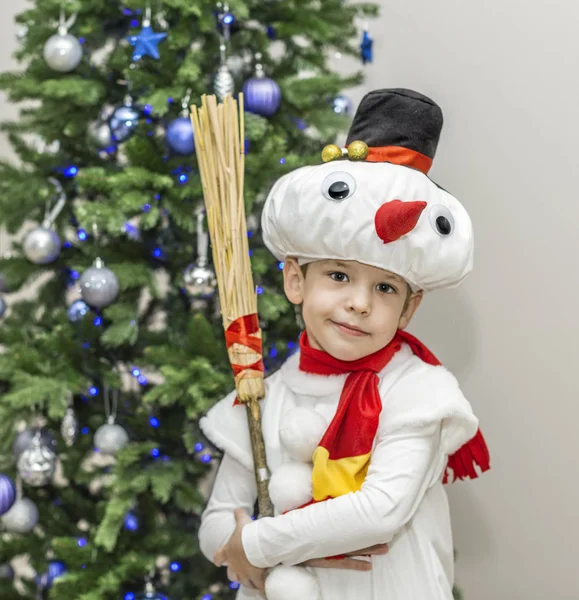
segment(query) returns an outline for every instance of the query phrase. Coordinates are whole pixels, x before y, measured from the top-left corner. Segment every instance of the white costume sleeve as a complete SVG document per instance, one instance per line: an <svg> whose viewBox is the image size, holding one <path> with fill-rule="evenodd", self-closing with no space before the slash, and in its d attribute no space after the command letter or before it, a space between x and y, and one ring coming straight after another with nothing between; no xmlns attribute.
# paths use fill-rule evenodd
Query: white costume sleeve
<svg viewBox="0 0 579 600"><path fill-rule="evenodd" d="M200 548L205 557L212 562L216 551L228 541L235 528L235 520L233 512L236 508L245 508L249 515L253 514L254 505L257 498L257 490L254 473L246 468L226 453L221 462L208 503L201 517L201 526L199 532L199 540Z"/></svg>
<svg viewBox="0 0 579 600"><path fill-rule="evenodd" d="M373 451L368 473L360 491L348 494L271 518L264 518L247 525L242 529L242 542L248 558L254 566L265 568L279 564L294 565L312 558L326 557L359 550L378 543L387 543L411 519L428 488L442 477L447 457L441 450L441 427L440 422L419 426L407 427L392 433L380 433L376 447Z"/></svg>

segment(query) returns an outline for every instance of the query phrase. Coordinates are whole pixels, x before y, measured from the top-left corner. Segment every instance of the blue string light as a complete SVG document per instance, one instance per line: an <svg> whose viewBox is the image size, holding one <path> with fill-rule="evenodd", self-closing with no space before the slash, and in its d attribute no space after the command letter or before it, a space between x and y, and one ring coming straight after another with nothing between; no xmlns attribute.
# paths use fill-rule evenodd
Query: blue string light
<svg viewBox="0 0 579 600"><path fill-rule="evenodd" d="M194 449L196 453L198 453L202 451L205 447L202 443L198 442L195 445Z"/></svg>
<svg viewBox="0 0 579 600"><path fill-rule="evenodd" d="M132 371L132 375L135 377L138 377L141 373L139 368L133 367Z"/></svg>
<svg viewBox="0 0 579 600"><path fill-rule="evenodd" d="M79 547L85 547L87 544L87 540L84 538L79 538L77 542Z"/></svg>
<svg viewBox="0 0 579 600"><path fill-rule="evenodd" d="M278 352L276 347L274 345L269 351L269 356L273 358L274 358L277 356Z"/></svg>
<svg viewBox="0 0 579 600"><path fill-rule="evenodd" d="M137 531L139 525L137 517L132 512L128 512L125 517L124 522L124 526L127 530L132 531Z"/></svg>
<svg viewBox="0 0 579 600"><path fill-rule="evenodd" d="M80 241L85 241L87 238L88 237L86 231L83 229L79 229L77 233L77 236Z"/></svg>
<svg viewBox="0 0 579 600"><path fill-rule="evenodd" d="M133 27L138 27L139 25L139 24L138 20L134 19L132 21L131 19L130 26Z"/></svg>
<svg viewBox="0 0 579 600"><path fill-rule="evenodd" d="M232 25L235 20L235 18L233 14L229 13L225 13L223 16L222 21L224 25Z"/></svg>
<svg viewBox="0 0 579 600"><path fill-rule="evenodd" d="M160 455L160 452L158 448L153 448L151 451L151 455L156 458L157 457Z"/></svg>
<svg viewBox="0 0 579 600"><path fill-rule="evenodd" d="M233 590L237 590L240 586L241 585L237 582L230 582L229 587Z"/></svg>
<svg viewBox="0 0 579 600"><path fill-rule="evenodd" d="M125 593L124 600L135 600L135 594L131 592Z"/></svg>
<svg viewBox="0 0 579 600"><path fill-rule="evenodd" d="M211 594L207 594L203 596L202 596L201 600L212 600L212 596Z"/></svg>
<svg viewBox="0 0 579 600"><path fill-rule="evenodd" d="M201 462L205 463L209 463L210 462L212 458L210 454L205 454L200 457Z"/></svg>
<svg viewBox="0 0 579 600"><path fill-rule="evenodd" d="M263 287L259 286L257 286L256 289L256 293L259 295L264 293L264 291Z"/></svg>
<svg viewBox="0 0 579 600"><path fill-rule="evenodd" d="M153 111L153 109L151 105L150 104L146 104L143 108L143 114L147 116L151 114Z"/></svg>
<svg viewBox="0 0 579 600"><path fill-rule="evenodd" d="M76 280L80 278L80 276L79 272L75 270L71 270L70 273L70 277L74 280Z"/></svg>
<svg viewBox="0 0 579 600"><path fill-rule="evenodd" d="M293 349L295 346L295 342L291 341L287 342L287 348L289 349Z"/></svg>
<svg viewBox="0 0 579 600"><path fill-rule="evenodd" d="M95 396L98 395L99 391L97 387L95 386L91 386L88 391L88 392L91 396Z"/></svg>
<svg viewBox="0 0 579 600"><path fill-rule="evenodd" d="M151 205L148 203L147 203L143 205L142 209L143 211L148 213L150 210L151 209Z"/></svg>
<svg viewBox="0 0 579 600"><path fill-rule="evenodd" d="M89 429L88 427L84 427L81 429L81 433L84 435L88 434L89 433Z"/></svg>
<svg viewBox="0 0 579 600"><path fill-rule="evenodd" d="M175 562L172 562L170 566L171 571L176 572L180 571L181 570L181 566L179 563Z"/></svg>
<svg viewBox="0 0 579 600"><path fill-rule="evenodd" d="M155 428L159 427L160 423L158 419L155 417L150 417L149 422L151 426Z"/></svg>
<svg viewBox="0 0 579 600"><path fill-rule="evenodd" d="M65 241L63 244L63 248L70 248L72 245L70 241Z"/></svg>
<svg viewBox="0 0 579 600"><path fill-rule="evenodd" d="M102 325L102 318L100 316L96 316L93 322L93 323L95 326L99 326Z"/></svg>
<svg viewBox="0 0 579 600"><path fill-rule="evenodd" d="M78 171L78 169L76 166L72 165L72 166L66 168L63 172L64 176L68 178L73 178L77 175Z"/></svg>
<svg viewBox="0 0 579 600"><path fill-rule="evenodd" d="M278 268L279 270L283 270L284 268L284 262L279 262L278 264Z"/></svg>
<svg viewBox="0 0 579 600"><path fill-rule="evenodd" d="M161 258L162 256L162 252L160 248L155 248L153 252L153 256L156 258Z"/></svg>
<svg viewBox="0 0 579 600"><path fill-rule="evenodd" d="M146 385L148 381L146 377L144 375L140 375L137 379L138 383L144 386L145 385Z"/></svg>
<svg viewBox="0 0 579 600"><path fill-rule="evenodd" d="M279 158L281 159L279 160L280 164L285 164L286 162L286 161L285 157L281 157L283 158Z"/></svg>
<svg viewBox="0 0 579 600"><path fill-rule="evenodd" d="M186 183L188 180L188 175L187 175L183 173L180 175L179 176L179 182L182 184Z"/></svg>

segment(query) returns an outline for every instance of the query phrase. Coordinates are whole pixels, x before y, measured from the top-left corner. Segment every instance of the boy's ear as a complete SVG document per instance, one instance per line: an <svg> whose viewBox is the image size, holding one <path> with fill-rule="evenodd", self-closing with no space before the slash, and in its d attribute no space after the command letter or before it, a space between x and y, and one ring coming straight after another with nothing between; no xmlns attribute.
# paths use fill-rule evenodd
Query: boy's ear
<svg viewBox="0 0 579 600"><path fill-rule="evenodd" d="M287 258L284 262L283 277L284 275L284 289L286 296L291 303L295 305L300 305L303 301L305 279L301 269L296 259L292 258Z"/></svg>
<svg viewBox="0 0 579 600"><path fill-rule="evenodd" d="M399 329L405 329L408 325L422 301L424 295L423 291L418 291L409 298L407 302L406 307L402 314L400 318L399 325Z"/></svg>

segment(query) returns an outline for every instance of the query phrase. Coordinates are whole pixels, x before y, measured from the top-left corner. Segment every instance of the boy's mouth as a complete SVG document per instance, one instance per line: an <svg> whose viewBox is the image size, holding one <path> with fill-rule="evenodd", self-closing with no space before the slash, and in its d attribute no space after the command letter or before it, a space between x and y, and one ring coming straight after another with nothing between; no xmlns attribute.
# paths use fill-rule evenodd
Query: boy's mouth
<svg viewBox="0 0 579 600"><path fill-rule="evenodd" d="M331 321L334 326L340 331L349 335L355 336L359 337L368 335L368 333L357 327L353 325L350 325L346 323Z"/></svg>

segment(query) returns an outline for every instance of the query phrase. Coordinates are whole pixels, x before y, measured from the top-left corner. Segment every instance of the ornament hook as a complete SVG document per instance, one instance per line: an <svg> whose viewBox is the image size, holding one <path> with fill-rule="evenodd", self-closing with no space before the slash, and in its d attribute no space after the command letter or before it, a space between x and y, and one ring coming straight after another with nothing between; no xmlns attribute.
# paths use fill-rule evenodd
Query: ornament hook
<svg viewBox="0 0 579 600"><path fill-rule="evenodd" d="M209 236L207 232L204 229L203 225L205 216L205 210L201 205L196 211L196 223L197 245L197 267L203 267L207 266L208 260Z"/></svg>
<svg viewBox="0 0 579 600"><path fill-rule="evenodd" d="M58 216L62 211L66 202L67 197L61 183L55 178L51 177L47 180L55 187L57 195L57 199L56 203L51 211L49 210L51 201L50 199L46 202L44 219L42 225L44 228L50 228Z"/></svg>

